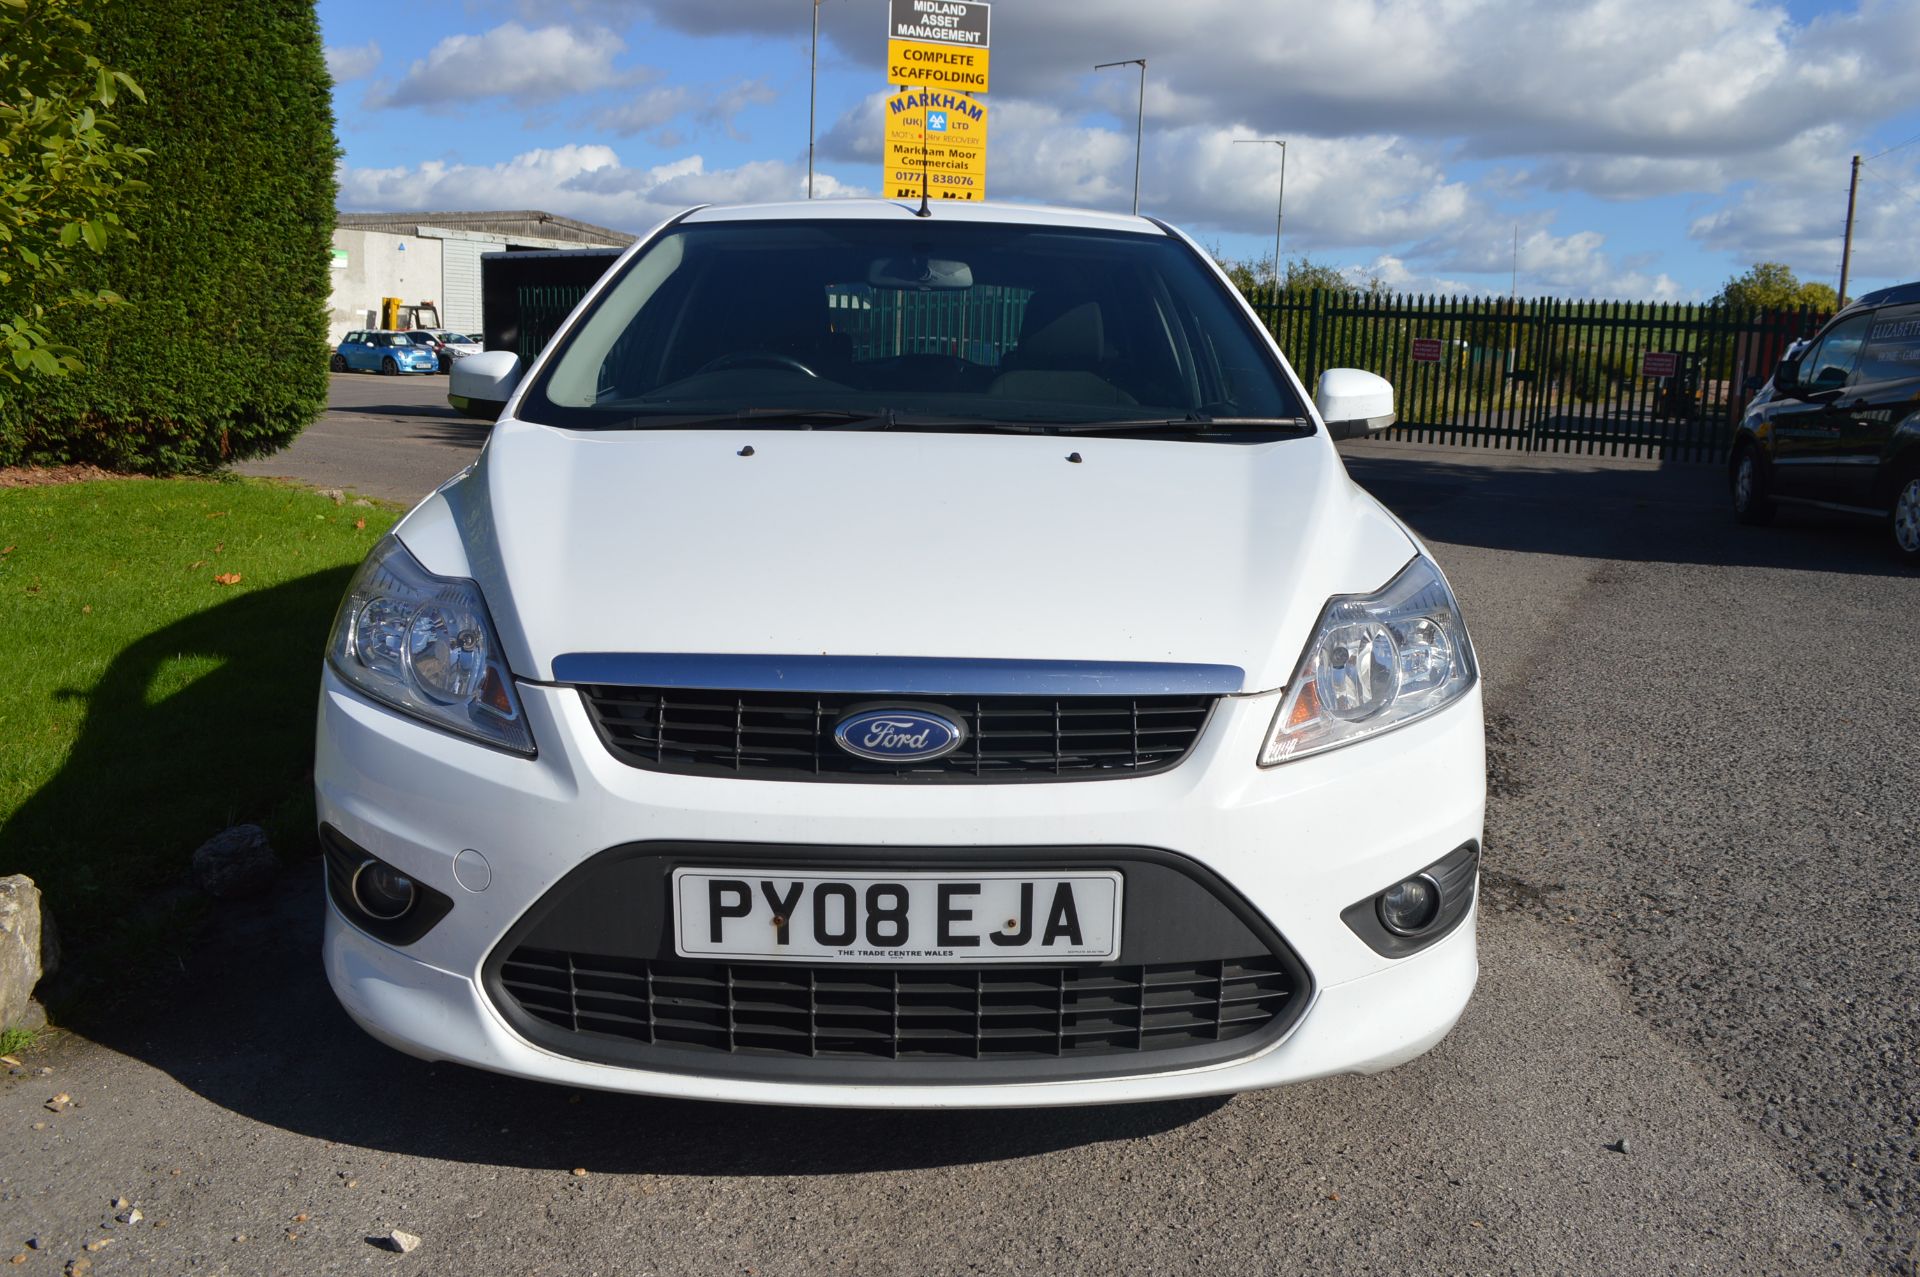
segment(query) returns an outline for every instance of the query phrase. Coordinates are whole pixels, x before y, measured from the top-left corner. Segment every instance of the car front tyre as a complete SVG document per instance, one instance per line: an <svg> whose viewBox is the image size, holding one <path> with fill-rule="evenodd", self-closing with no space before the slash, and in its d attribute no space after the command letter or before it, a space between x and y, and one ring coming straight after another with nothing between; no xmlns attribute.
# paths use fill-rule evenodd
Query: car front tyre
<svg viewBox="0 0 1920 1277"><path fill-rule="evenodd" d="M1907 474L1896 492L1894 504L1889 516L1889 527L1895 554L1910 567L1920 567L1920 470Z"/></svg>
<svg viewBox="0 0 1920 1277"><path fill-rule="evenodd" d="M1774 513L1766 468L1757 448L1752 443L1741 443L1736 454L1731 474L1731 491L1735 518L1739 523L1758 526L1770 522Z"/></svg>
<svg viewBox="0 0 1920 1277"><path fill-rule="evenodd" d="M383 358L381 366L381 374L390 376L397 375L399 370L396 362L391 356Z"/></svg>

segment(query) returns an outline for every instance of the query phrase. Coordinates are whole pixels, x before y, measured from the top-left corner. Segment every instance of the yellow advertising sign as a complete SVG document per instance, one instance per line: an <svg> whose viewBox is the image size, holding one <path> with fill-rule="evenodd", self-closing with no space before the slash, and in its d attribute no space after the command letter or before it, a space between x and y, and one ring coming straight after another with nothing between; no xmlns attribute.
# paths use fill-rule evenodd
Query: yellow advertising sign
<svg viewBox="0 0 1920 1277"><path fill-rule="evenodd" d="M894 94L886 103L886 141L883 181L888 198L917 198L925 190L931 199L984 200L988 119L985 104L958 93L926 89Z"/></svg>
<svg viewBox="0 0 1920 1277"><path fill-rule="evenodd" d="M989 49L983 48L888 39L887 82L896 85L912 85L955 90L972 94L985 94L989 88Z"/></svg>

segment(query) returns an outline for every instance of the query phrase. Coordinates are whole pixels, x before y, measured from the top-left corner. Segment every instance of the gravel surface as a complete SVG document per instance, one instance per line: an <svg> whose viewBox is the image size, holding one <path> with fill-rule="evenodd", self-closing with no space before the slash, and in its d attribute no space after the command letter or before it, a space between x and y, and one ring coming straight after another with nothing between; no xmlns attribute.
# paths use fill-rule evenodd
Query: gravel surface
<svg viewBox="0 0 1920 1277"><path fill-rule="evenodd" d="M946 1273L951 1272L1911 1272L1916 1021L1909 908L1920 854L1910 740L1920 669L1898 654L1920 612L1920 577L1892 570L1872 531L1801 519L1762 531L1731 527L1710 471L1364 444L1350 447L1355 473L1428 537L1463 598L1483 659L1493 740L1481 988L1458 1030L1427 1057L1381 1077L1339 1079L1223 1101L1034 1113L898 1114L731 1108L571 1092L406 1060L363 1037L335 1006L318 969L319 868L298 867L275 898L233 906L175 982L136 1004L93 1014L0 1081L0 1261L22 1249L22 1273L54 1273L84 1254L98 1272ZM376 1244L398 1229L422 1239L408 1256ZM42 1106L59 1091L78 1102L57 1115ZM123 1197L144 1222L114 1223Z"/></svg>

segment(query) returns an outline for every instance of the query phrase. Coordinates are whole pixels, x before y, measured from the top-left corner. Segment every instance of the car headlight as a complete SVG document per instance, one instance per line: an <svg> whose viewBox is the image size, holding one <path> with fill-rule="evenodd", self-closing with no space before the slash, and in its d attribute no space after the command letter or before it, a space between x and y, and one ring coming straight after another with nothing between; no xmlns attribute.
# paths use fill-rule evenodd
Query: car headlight
<svg viewBox="0 0 1920 1277"><path fill-rule="evenodd" d="M372 698L437 727L510 751L532 755L535 746L478 586L473 580L435 576L426 571L395 536L387 535L358 569L336 616L328 657L338 675Z"/></svg>
<svg viewBox="0 0 1920 1277"><path fill-rule="evenodd" d="M1272 766L1369 737L1428 715L1463 696L1476 682L1477 671L1467 633L1456 602L1437 566L1423 556L1417 557L1380 591L1371 595L1335 596L1323 611L1268 732L1259 761L1261 766Z"/></svg>

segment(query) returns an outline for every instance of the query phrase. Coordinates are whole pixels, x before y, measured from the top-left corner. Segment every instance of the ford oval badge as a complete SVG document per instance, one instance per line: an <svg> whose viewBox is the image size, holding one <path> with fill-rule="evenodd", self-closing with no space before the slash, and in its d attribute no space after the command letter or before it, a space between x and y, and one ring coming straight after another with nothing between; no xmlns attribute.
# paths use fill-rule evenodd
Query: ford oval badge
<svg viewBox="0 0 1920 1277"><path fill-rule="evenodd" d="M834 728L834 739L841 749L857 757L879 762L906 763L930 761L945 756L959 747L965 737L964 729L957 723L937 713L916 709L883 708L857 712L839 721Z"/></svg>

